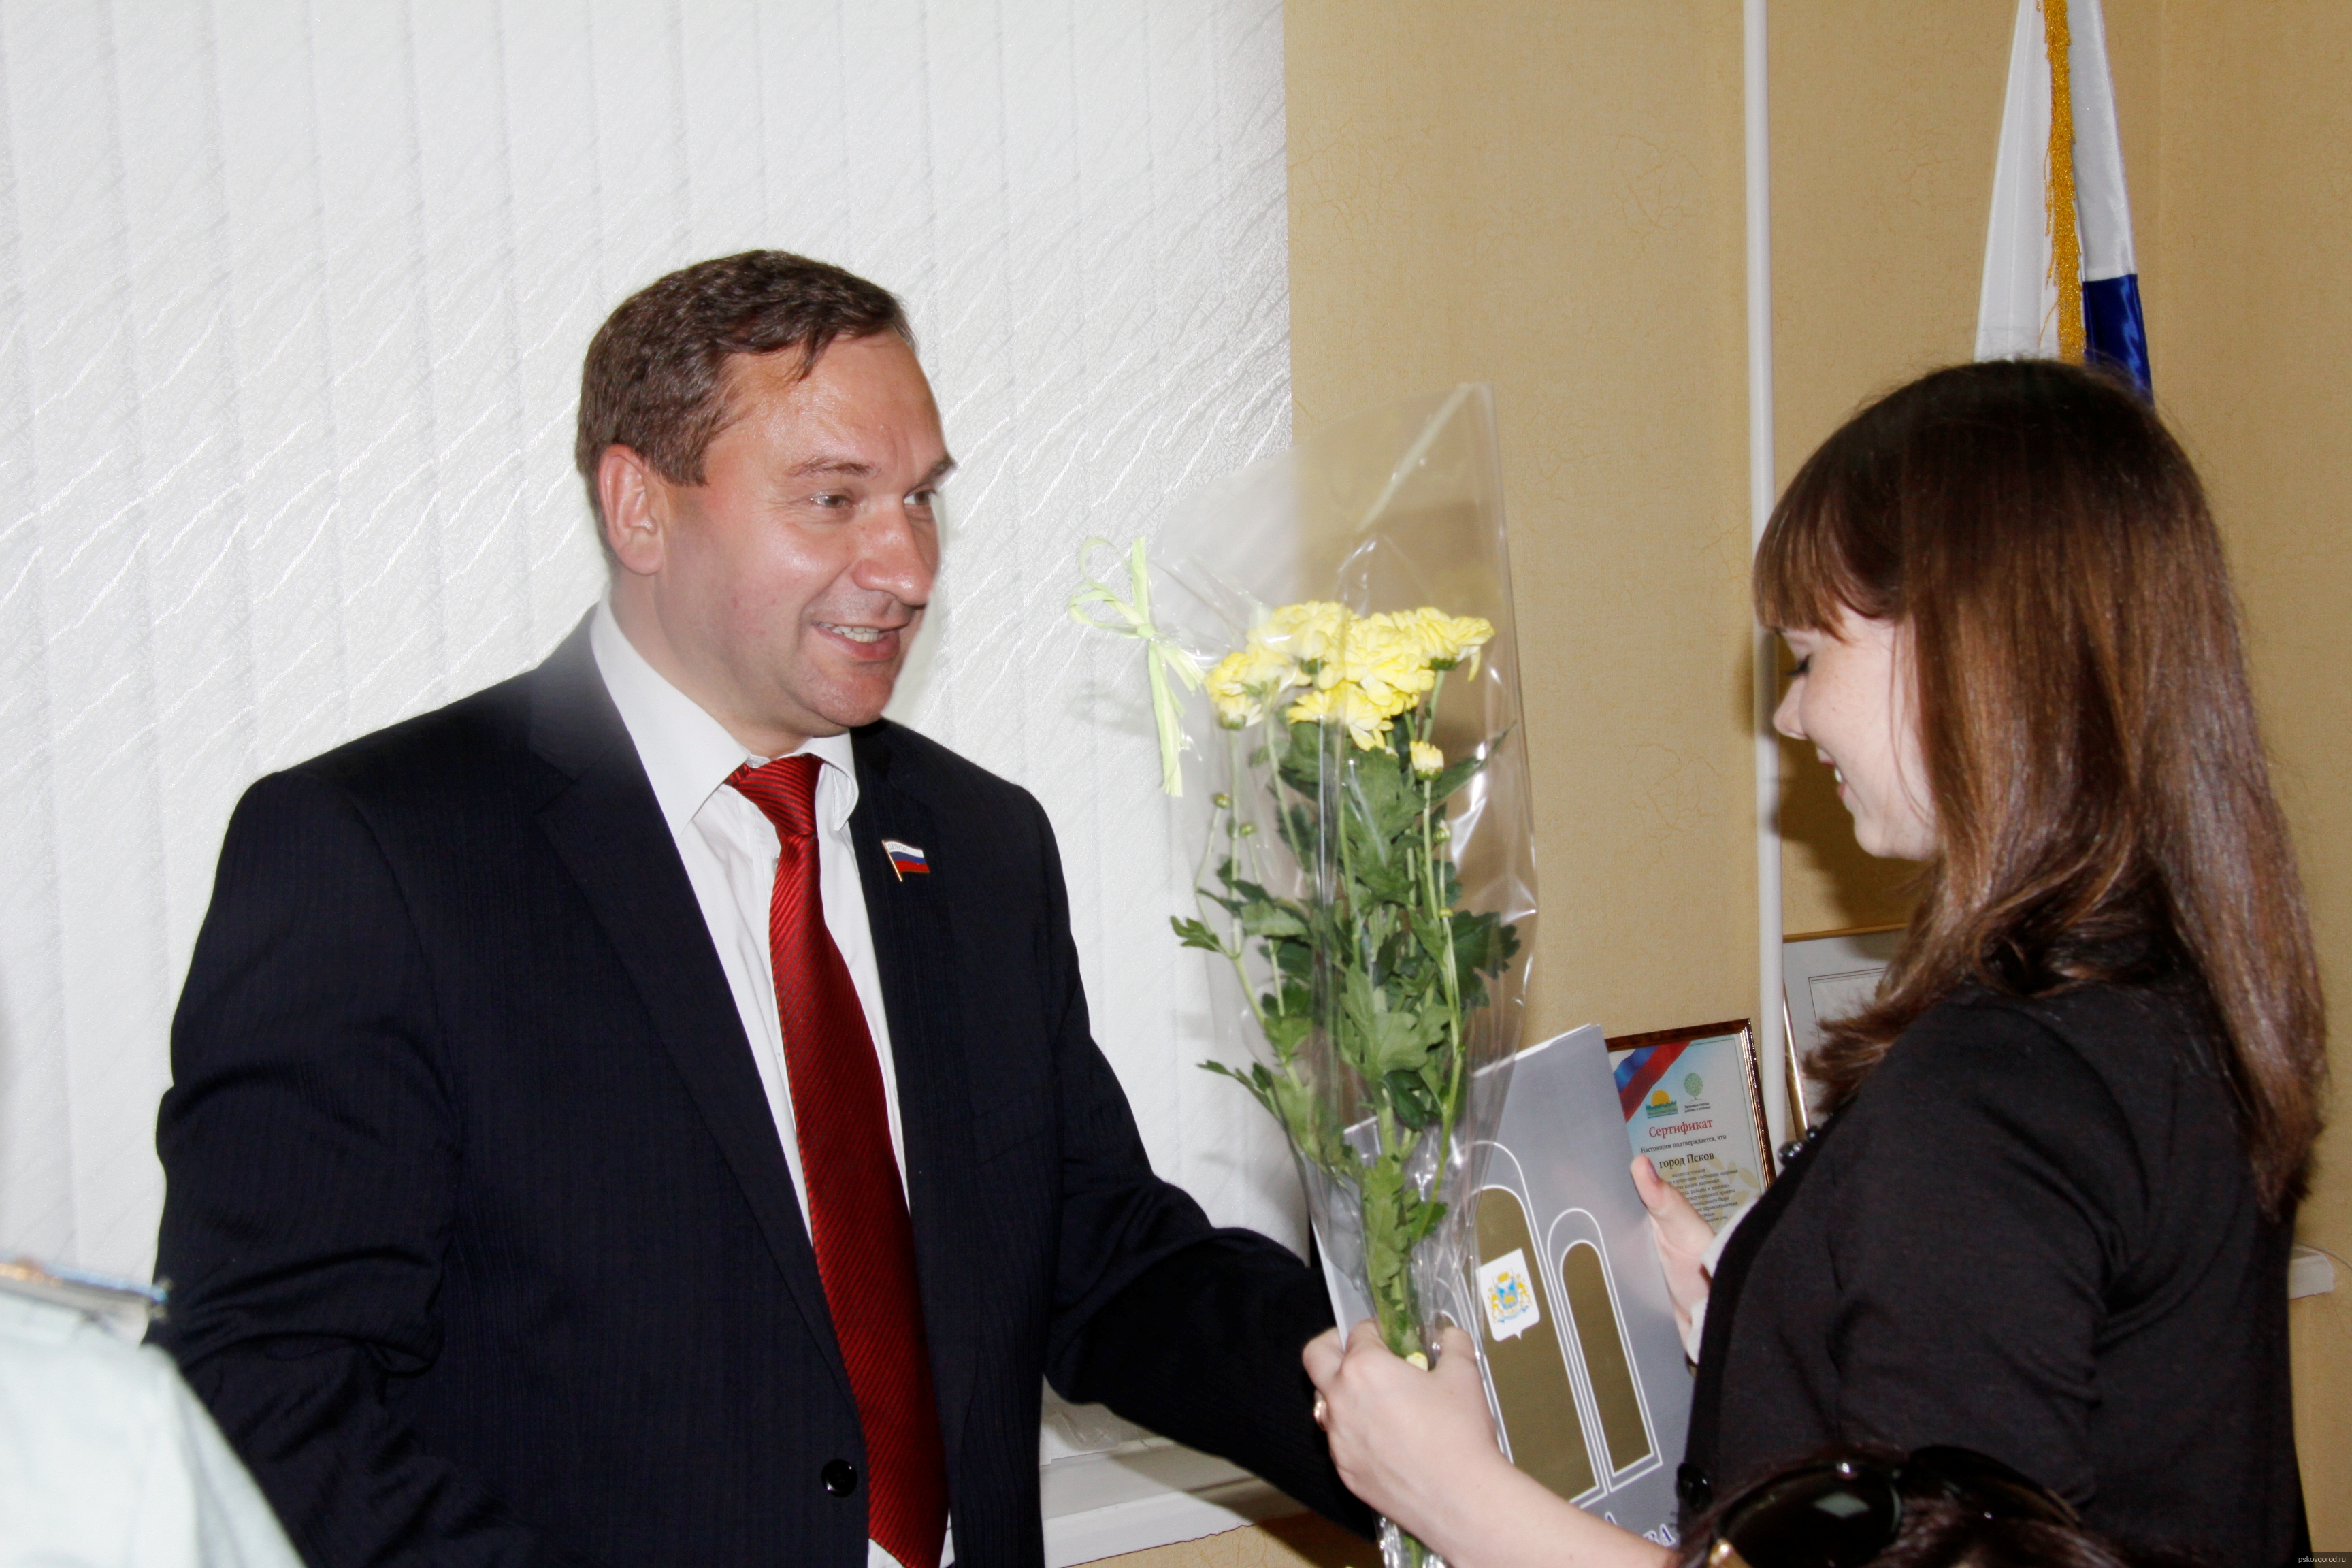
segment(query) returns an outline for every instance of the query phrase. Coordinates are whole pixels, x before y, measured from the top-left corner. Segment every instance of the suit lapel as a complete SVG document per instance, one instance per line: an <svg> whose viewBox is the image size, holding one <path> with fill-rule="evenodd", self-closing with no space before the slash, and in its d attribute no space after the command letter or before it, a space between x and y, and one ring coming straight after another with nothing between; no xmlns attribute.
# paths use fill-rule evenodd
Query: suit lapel
<svg viewBox="0 0 2352 1568"><path fill-rule="evenodd" d="M533 676L531 742L534 751L570 780L540 806L540 821L617 952L667 1052L743 1192L810 1333L822 1347L845 1399L854 1399L835 1339L810 1241L741 1022L692 888L629 736L595 669L583 624Z"/></svg>
<svg viewBox="0 0 2352 1568"><path fill-rule="evenodd" d="M926 1327L946 1451L952 1465L975 1380L978 1352L968 1296L972 1282L970 1238L979 1233L972 1220L971 1099L958 1020L957 968L946 904L956 877L954 846L940 842L929 806L893 778L888 726L874 726L855 735L860 795L851 824L890 1034ZM884 838L920 847L928 853L931 870L902 877L893 869Z"/></svg>

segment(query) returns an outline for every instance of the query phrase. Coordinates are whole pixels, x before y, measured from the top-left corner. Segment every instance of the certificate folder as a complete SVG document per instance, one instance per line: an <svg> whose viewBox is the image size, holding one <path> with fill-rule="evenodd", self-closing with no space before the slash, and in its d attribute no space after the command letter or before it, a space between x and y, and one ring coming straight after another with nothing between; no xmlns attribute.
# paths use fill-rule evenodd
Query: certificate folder
<svg viewBox="0 0 2352 1568"><path fill-rule="evenodd" d="M1444 1288L1445 1314L1477 1334L1488 1395L1507 1452L1517 1465L1564 1497L1628 1530L1672 1545L1676 1508L1673 1481L1686 1436L1691 1378L1647 1221L1628 1171L1626 1137L1601 1030L1590 1025L1527 1049L1514 1058L1501 1126L1487 1152L1477 1201L1475 1276ZM1337 1318L1348 1325L1371 1315L1360 1292L1326 1267Z"/></svg>

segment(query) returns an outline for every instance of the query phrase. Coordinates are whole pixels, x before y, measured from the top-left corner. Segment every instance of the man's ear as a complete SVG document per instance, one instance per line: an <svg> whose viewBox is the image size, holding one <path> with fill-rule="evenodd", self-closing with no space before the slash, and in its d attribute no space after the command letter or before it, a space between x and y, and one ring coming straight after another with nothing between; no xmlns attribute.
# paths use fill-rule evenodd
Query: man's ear
<svg viewBox="0 0 2352 1568"><path fill-rule="evenodd" d="M666 484L643 456L628 447L616 444L607 447L600 457L597 471L598 494L603 511L604 539L614 559L624 570L640 576L656 575L665 565L668 509Z"/></svg>

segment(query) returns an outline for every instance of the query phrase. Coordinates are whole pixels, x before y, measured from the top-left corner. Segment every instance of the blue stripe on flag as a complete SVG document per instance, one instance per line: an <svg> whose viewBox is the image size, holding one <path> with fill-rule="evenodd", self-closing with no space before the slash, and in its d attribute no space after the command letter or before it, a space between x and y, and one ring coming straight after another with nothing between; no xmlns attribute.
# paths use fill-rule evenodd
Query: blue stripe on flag
<svg viewBox="0 0 2352 1568"><path fill-rule="evenodd" d="M2082 285L2086 357L2093 362L2109 363L2129 375L2145 395L2152 395L2152 384L2140 296L2136 273L2086 282Z"/></svg>

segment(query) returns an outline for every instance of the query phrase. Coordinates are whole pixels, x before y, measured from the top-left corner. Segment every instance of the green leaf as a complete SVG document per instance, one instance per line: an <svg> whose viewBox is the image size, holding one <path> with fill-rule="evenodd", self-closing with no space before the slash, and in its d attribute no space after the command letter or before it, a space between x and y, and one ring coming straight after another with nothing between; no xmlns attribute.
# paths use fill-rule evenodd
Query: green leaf
<svg viewBox="0 0 2352 1568"><path fill-rule="evenodd" d="M1455 962L1464 972L1500 973L1517 953L1519 944L1516 928L1502 921L1497 912L1460 912L1452 917Z"/></svg>
<svg viewBox="0 0 2352 1568"><path fill-rule="evenodd" d="M1355 1156L1330 1122L1320 1101L1305 1084L1288 1071L1274 1073L1262 1064L1253 1064L1247 1075L1213 1060L1198 1064L1202 1069L1230 1078L1242 1084L1276 1120L1302 1154L1335 1173L1354 1167Z"/></svg>
<svg viewBox="0 0 2352 1568"><path fill-rule="evenodd" d="M1412 931L1422 948L1433 964L1443 966L1447 961L1449 945L1448 922L1445 919L1431 916L1421 910L1413 910L1411 917Z"/></svg>
<svg viewBox="0 0 2352 1568"><path fill-rule="evenodd" d="M1270 1092L1269 1076L1262 1066L1254 1066L1254 1073L1246 1075L1223 1063L1212 1060L1196 1064L1203 1070L1233 1079L1249 1091L1267 1111L1280 1119L1280 1113Z"/></svg>
<svg viewBox="0 0 2352 1568"><path fill-rule="evenodd" d="M1291 723L1286 725L1287 742L1276 763L1277 777L1311 799L1319 794L1322 765L1323 727L1315 723Z"/></svg>
<svg viewBox="0 0 2352 1568"><path fill-rule="evenodd" d="M1267 1089L1281 1121L1297 1149L1327 1170L1341 1170L1349 1162L1345 1142L1330 1121L1323 1103L1310 1088L1288 1071L1269 1076Z"/></svg>
<svg viewBox="0 0 2352 1568"><path fill-rule="evenodd" d="M1268 901L1258 901L1239 907L1235 911L1243 931L1253 937L1305 937L1307 928L1300 916L1288 907Z"/></svg>
<svg viewBox="0 0 2352 1568"><path fill-rule="evenodd" d="M1430 796L1433 803L1441 803L1448 799L1486 766L1486 757L1473 755L1453 763L1438 773L1429 785Z"/></svg>
<svg viewBox="0 0 2352 1568"><path fill-rule="evenodd" d="M1390 844L1374 837L1371 831L1351 810L1343 814L1342 830L1347 839L1347 866L1370 897L1377 902L1397 904L1409 902L1412 895L1411 875L1400 859L1391 857Z"/></svg>
<svg viewBox="0 0 2352 1568"><path fill-rule="evenodd" d="M1198 948L1223 954L1228 952L1213 932L1201 920L1171 916L1171 925L1185 948Z"/></svg>
<svg viewBox="0 0 2352 1568"><path fill-rule="evenodd" d="M1400 1153L1391 1151L1364 1167L1360 1192L1366 1273L1375 1315L1391 1351L1402 1355L1419 1347L1409 1263L1413 1230L1420 1218L1414 1208L1427 1206L1402 1182Z"/></svg>
<svg viewBox="0 0 2352 1568"><path fill-rule="evenodd" d="M1344 795L1348 814L1360 817L1380 842L1384 855L1388 845L1410 828L1417 828L1423 805L1421 795L1407 772L1386 753L1372 753L1350 760Z"/></svg>
<svg viewBox="0 0 2352 1568"><path fill-rule="evenodd" d="M1434 1124L1439 1118L1441 1108L1435 1095L1432 1093L1419 1072L1398 1069L1388 1072L1382 1080L1389 1092L1392 1108L1399 1121L1408 1127L1418 1131Z"/></svg>
<svg viewBox="0 0 2352 1568"><path fill-rule="evenodd" d="M1264 887L1253 881L1234 876L1225 878L1228 886L1245 901L1256 903L1280 903L1284 901Z"/></svg>
<svg viewBox="0 0 2352 1568"><path fill-rule="evenodd" d="M1265 1020L1264 1032L1270 1047L1279 1058L1286 1061L1307 1037L1312 1026L1312 1018L1303 1014L1270 1014Z"/></svg>
<svg viewBox="0 0 2352 1568"><path fill-rule="evenodd" d="M1433 1014L1412 1010L1391 1011L1386 994L1374 986L1360 971L1349 971L1342 996L1338 1040L1343 1058L1368 1079L1380 1080L1398 1069L1416 1070L1423 1064L1431 1041L1444 1035L1442 1009L1434 1015L1436 1029L1430 1028Z"/></svg>
<svg viewBox="0 0 2352 1568"><path fill-rule="evenodd" d="M1486 1005L1488 999L1487 986L1476 971L1464 971L1458 977L1458 987L1462 1010L1465 1016L1474 1013Z"/></svg>
<svg viewBox="0 0 2352 1568"><path fill-rule="evenodd" d="M1315 864L1319 839L1316 816L1306 807L1295 804L1278 808L1276 815L1276 828L1285 844L1303 867Z"/></svg>

